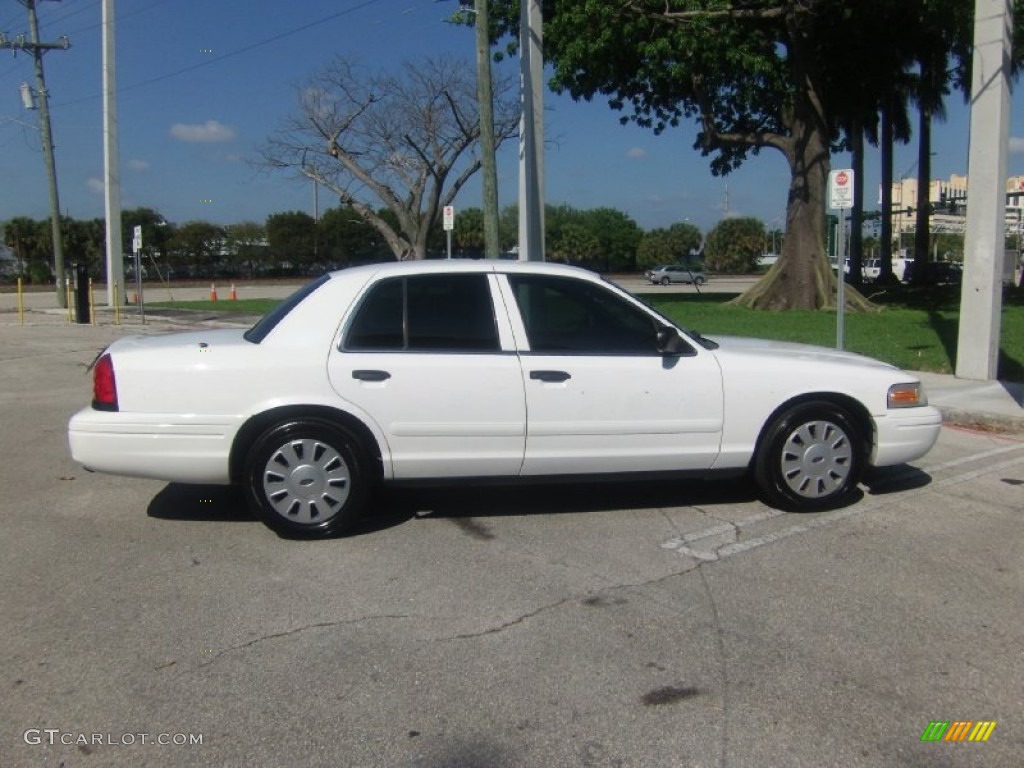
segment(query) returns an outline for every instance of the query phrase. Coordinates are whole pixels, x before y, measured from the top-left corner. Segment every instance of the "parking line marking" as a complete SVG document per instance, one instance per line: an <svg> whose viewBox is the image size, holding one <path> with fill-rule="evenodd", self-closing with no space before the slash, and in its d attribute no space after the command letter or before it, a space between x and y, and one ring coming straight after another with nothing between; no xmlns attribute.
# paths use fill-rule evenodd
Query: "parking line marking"
<svg viewBox="0 0 1024 768"><path fill-rule="evenodd" d="M663 543L660 547L706 562L717 561L795 535L826 526L881 507L890 502L892 498L879 498L872 501L825 513L804 523L799 523L784 529L741 541L735 541L724 545L715 550L694 549L686 545L695 541L717 535L739 532L744 527L788 513L771 509L732 524L724 524L671 538ZM1024 456L1018 456L994 465L933 481L926 486L910 491L905 495L912 496L975 479L1024 462ZM1007 452L1007 448L975 455L966 461L954 460L927 468L930 472L976 459ZM1023 446L1014 446L1011 450L1023 450Z"/></svg>

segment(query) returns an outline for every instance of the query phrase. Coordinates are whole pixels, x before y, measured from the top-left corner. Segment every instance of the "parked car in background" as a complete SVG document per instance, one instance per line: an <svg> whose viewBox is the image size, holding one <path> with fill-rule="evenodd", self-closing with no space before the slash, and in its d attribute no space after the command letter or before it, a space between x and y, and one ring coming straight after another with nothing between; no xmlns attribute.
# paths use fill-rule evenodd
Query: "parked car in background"
<svg viewBox="0 0 1024 768"><path fill-rule="evenodd" d="M205 329L189 333L121 338L102 351L93 364L93 403L73 416L68 427L71 456L89 470L192 484L239 484L257 516L282 535L321 537L344 532L360 518L380 484L559 478L751 475L768 503L787 510L822 510L850 502L865 468L905 463L926 454L937 438L942 420L913 375L853 353L790 343L724 337L713 340L676 326L633 296L591 272L562 265L535 262L437 260L368 265L326 274L296 292L249 329Z"/></svg>
<svg viewBox="0 0 1024 768"><path fill-rule="evenodd" d="M655 267L646 271L645 275L652 284L668 285L672 283L679 283L701 285L706 282L706 275L697 267L684 264L675 264L671 265L663 265Z"/></svg>
<svg viewBox="0 0 1024 768"><path fill-rule="evenodd" d="M867 281L872 281L877 280L880 275L880 271L881 259L876 257L864 260L862 271L863 278Z"/></svg>
<svg viewBox="0 0 1024 768"><path fill-rule="evenodd" d="M961 264L953 262L928 262L927 267L930 282L934 284L958 284L962 282L963 269ZM913 278L915 262L907 262L902 280L909 283Z"/></svg>

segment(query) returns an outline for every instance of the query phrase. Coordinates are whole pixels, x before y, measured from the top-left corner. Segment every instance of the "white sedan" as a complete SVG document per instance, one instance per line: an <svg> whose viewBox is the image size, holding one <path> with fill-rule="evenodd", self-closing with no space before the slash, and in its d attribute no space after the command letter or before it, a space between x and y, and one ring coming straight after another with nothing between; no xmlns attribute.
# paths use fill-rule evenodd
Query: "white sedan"
<svg viewBox="0 0 1024 768"><path fill-rule="evenodd" d="M936 441L942 419L912 374L855 354L802 345L732 338L714 340L683 330L629 294L587 271L545 263L451 260L373 265L332 272L303 287L248 330L214 330L118 340L100 354L93 366L94 400L68 424L72 457L90 470L193 484L241 484L257 516L284 535L327 536L343 532L361 515L379 483L498 478L538 480L544 477L751 474L769 505L792 510L822 510L848 502L866 466L901 464L924 455Z"/></svg>

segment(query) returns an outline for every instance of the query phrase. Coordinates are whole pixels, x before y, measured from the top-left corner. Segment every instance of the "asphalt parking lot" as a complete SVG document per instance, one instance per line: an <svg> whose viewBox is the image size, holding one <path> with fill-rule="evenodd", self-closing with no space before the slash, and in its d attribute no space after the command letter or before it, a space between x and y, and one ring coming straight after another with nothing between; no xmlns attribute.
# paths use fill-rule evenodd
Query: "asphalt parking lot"
<svg viewBox="0 0 1024 768"><path fill-rule="evenodd" d="M354 536L323 542L283 541L251 518L234 491L89 474L70 462L64 437L67 418L91 397L85 368L106 341L139 328L32 322L22 328L9 313L0 317L1 480L0 645L4 650L0 683L0 765L5 766L653 766L1017 766L1024 751L1024 549L1024 436L944 428L938 446L920 462L870 474L859 502L843 510L810 515L781 514L764 506L742 481L386 492ZM987 742L921 742L932 721L996 722Z"/></svg>

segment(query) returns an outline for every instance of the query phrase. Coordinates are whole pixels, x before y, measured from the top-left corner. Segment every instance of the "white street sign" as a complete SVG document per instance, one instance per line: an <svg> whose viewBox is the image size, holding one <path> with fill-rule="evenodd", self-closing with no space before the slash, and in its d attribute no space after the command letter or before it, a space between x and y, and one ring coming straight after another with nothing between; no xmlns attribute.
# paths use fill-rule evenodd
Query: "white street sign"
<svg viewBox="0 0 1024 768"><path fill-rule="evenodd" d="M852 169L832 170L829 175L829 207L833 209L848 209L853 207L853 187L854 173Z"/></svg>
<svg viewBox="0 0 1024 768"><path fill-rule="evenodd" d="M454 228L454 206L444 206L443 211L443 229L446 231L452 231Z"/></svg>

